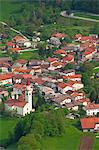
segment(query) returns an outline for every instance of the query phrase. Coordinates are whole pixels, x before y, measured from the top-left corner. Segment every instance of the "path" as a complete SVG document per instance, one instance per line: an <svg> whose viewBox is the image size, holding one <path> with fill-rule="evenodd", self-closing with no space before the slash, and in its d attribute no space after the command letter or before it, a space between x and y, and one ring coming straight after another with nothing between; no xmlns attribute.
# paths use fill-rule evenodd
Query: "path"
<svg viewBox="0 0 99 150"><path fill-rule="evenodd" d="M11 28L9 29L17 33L18 34L20 34L23 38L27 39L29 39L25 36L19 31L9 26L7 23L0 21L1 24L5 25L9 28Z"/></svg>
<svg viewBox="0 0 99 150"><path fill-rule="evenodd" d="M83 20L95 22L99 22L99 20L87 18L75 16L70 16L66 15L66 11L62 11L60 14L61 16L71 18Z"/></svg>
<svg viewBox="0 0 99 150"><path fill-rule="evenodd" d="M80 140L80 146L79 150L92 150L94 140L92 136L82 136Z"/></svg>

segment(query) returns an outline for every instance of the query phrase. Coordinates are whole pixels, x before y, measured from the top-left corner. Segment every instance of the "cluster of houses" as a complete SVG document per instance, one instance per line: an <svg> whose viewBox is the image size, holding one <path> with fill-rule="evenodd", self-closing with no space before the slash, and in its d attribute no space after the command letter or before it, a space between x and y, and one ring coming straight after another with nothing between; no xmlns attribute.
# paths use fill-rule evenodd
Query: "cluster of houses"
<svg viewBox="0 0 99 150"><path fill-rule="evenodd" d="M46 101L54 105L55 107L60 108L66 108L70 110L77 111L78 111L79 106L82 105L84 110L86 111L86 115L90 117L88 118L81 119L81 124L83 129L86 130L90 128L90 129L94 129L98 128L99 131L99 119L95 118L88 121L89 118L99 113L99 104L97 104L91 103L90 99L87 98L83 90L84 86L82 82L82 78L81 74L77 74L75 70L73 69L69 69L65 70L64 67L68 64L76 64L75 59L75 55L77 51L81 52L82 55L80 59L84 61L92 59L95 53L98 53L96 46L97 46L97 42L99 39L97 35L83 36L79 34L74 36L74 40L78 42L79 44L78 45L72 44L67 44L67 46L60 48L58 47L62 44L60 39L64 39L65 38L65 34L59 33L55 33L48 42L53 45L57 45L57 50L54 50L53 55L53 57L49 57L45 60L38 60L34 59L29 61L21 59L14 62L13 62L11 58L7 57L3 58L5 57L0 58L0 71L1 69L0 78L0 102L4 101L5 107L6 110L11 110L16 111L17 114L24 116L28 113L29 113L36 110L33 108L33 94L35 93L35 89L38 88L41 94L43 94L45 101ZM7 42L7 46L11 49L16 51L20 51L22 46L31 47L30 43L31 42L26 39L21 38L17 35L11 42ZM11 87L12 89L10 96L7 89ZM89 127L88 122L93 121L93 125ZM7 97L7 99L5 102L3 97Z"/></svg>
<svg viewBox="0 0 99 150"><path fill-rule="evenodd" d="M0 75L0 86L4 88L2 90L1 88L0 97L2 98L6 90L5 91L4 87L12 87L13 91L12 91L10 99L8 99L5 103L6 109L10 108L11 110L16 109L16 105L17 107L17 113L23 115L24 115L32 110L32 106L31 108L30 105L32 105L32 102L30 102L29 108L25 108L23 107L27 104L28 100L32 101L33 92L35 91L35 87L38 87L41 93L44 94L45 100L51 103L57 107L66 108L70 110L74 110L77 111L79 106L79 105L83 105L87 115L89 116L96 115L99 111L99 105L97 104L92 104L88 98L87 99L83 90L84 85L81 81L81 74L76 74L75 70L71 69L63 71L60 67L54 70L52 69L48 69L51 68L53 63L51 62L53 61L48 62L53 58L49 58L46 61L42 60L32 60L28 62L27 60L17 60L13 63L11 59L9 58L0 58L0 60L1 64L5 64L7 65L1 67L2 71ZM20 112L18 107L21 107L21 114ZM26 90L30 88L30 91ZM28 85L27 81L29 81Z"/></svg>

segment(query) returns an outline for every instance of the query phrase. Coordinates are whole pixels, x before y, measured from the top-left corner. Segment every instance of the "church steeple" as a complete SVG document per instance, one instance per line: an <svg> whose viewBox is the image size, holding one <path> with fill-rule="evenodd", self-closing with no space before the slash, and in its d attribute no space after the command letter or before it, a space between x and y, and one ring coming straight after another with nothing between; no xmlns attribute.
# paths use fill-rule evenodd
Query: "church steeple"
<svg viewBox="0 0 99 150"><path fill-rule="evenodd" d="M25 101L28 102L30 111L32 110L32 93L33 89L30 83L30 80L27 80L27 82L25 94Z"/></svg>

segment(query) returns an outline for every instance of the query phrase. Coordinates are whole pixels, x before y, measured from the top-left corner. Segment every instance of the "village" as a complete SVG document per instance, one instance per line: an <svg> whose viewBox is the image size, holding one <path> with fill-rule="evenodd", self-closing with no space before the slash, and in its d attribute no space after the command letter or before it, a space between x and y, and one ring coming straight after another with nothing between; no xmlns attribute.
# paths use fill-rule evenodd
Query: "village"
<svg viewBox="0 0 99 150"><path fill-rule="evenodd" d="M4 111L11 111L18 115L24 116L32 112L36 111L35 107L33 104L33 96L38 89L39 93L43 96L45 103L49 103L54 106L54 109L67 108L70 112L66 117L73 119L76 117L81 117L78 113L79 107L86 112L86 117L80 119L83 132L90 131L99 132L99 120L98 116L99 112L99 104L92 102L86 95L83 89L85 84L82 81L82 75L78 72L80 63L84 63L87 61L99 61L99 51L98 53L99 40L98 35L94 34L88 36L84 36L80 34L76 34L72 39L72 42L67 44L63 46L62 41L69 36L65 34L56 32L52 34L50 38L47 41L46 51L49 48L54 49L52 53L52 57L49 56L48 58L40 60L36 59L27 60L23 59L16 59L14 62L11 57L1 57L0 60L0 103L4 103ZM32 42L28 39L19 35L17 35L9 41L7 41L1 50L4 53L8 52L16 56L17 54L21 55L21 53L38 49L37 45L40 41L39 34L33 38ZM8 38L2 34L0 36L0 45L4 39ZM98 71L95 75L97 79L97 83L98 81L99 75ZM65 69L66 66L71 66L70 68ZM75 66L74 69L72 66ZM94 76L91 77L94 78Z"/></svg>

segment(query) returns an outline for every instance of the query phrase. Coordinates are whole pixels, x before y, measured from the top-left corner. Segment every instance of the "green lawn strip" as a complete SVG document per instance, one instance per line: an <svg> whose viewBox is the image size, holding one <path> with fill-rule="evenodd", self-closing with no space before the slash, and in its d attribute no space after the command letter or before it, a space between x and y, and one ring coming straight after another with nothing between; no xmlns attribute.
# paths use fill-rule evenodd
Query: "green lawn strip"
<svg viewBox="0 0 99 150"><path fill-rule="evenodd" d="M11 118L13 119L7 118L0 118L0 140L4 140L8 138L9 132L13 132L13 130L18 120L18 118Z"/></svg>
<svg viewBox="0 0 99 150"><path fill-rule="evenodd" d="M82 17L92 19L99 20L99 16L91 15L91 14L76 12L78 13L74 13L74 16Z"/></svg>
<svg viewBox="0 0 99 150"><path fill-rule="evenodd" d="M84 133L80 130L79 130L75 127L74 126L75 123L77 123L77 120L74 120L66 119L66 126L64 135L59 137L47 137L43 138L41 144L43 148L43 150L65 150L63 149L68 150L78 150L80 145L80 140L81 136L88 135L93 136L94 138L94 143L93 145L94 149L92 150L98 150L99 148L99 142L98 144L99 140L98 142L99 139L96 139L93 133Z"/></svg>
<svg viewBox="0 0 99 150"><path fill-rule="evenodd" d="M93 70L94 73L99 73L99 68L96 68L94 69Z"/></svg>
<svg viewBox="0 0 99 150"><path fill-rule="evenodd" d="M37 51L32 51L34 52L30 51L32 52L24 52L20 53L18 59L24 59L28 60L33 59L40 59L40 58Z"/></svg>

